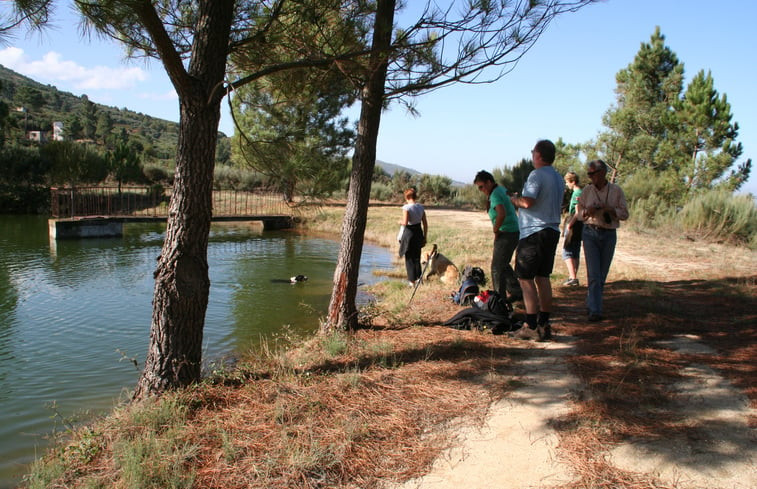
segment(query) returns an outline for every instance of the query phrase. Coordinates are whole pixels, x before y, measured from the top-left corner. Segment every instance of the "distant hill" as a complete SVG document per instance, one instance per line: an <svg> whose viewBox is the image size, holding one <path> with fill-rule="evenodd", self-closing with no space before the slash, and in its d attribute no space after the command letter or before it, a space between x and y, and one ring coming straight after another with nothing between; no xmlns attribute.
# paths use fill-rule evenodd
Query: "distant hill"
<svg viewBox="0 0 757 489"><path fill-rule="evenodd" d="M172 160L175 154L178 138L178 123L157 118L127 109L92 103L85 94L78 96L68 92L58 90L55 86L43 84L0 65L0 100L9 106L11 127L11 137L24 138L26 131L40 131L51 132L53 123L59 121L64 123L64 134L69 139L74 118L83 125L88 121L95 135L94 140L98 141L100 137L99 133L105 125L104 120L109 120L111 134L119 134L123 128L128 134L130 142L142 147L142 151L152 158L160 160ZM399 170L414 176L423 173L411 168L378 160L375 163L391 176ZM453 182L453 186L464 186L462 182ZM221 137L226 138L226 134L218 133ZM84 137L80 135L76 139Z"/></svg>
<svg viewBox="0 0 757 489"><path fill-rule="evenodd" d="M380 160L376 160L376 165L382 168L385 172L391 176L393 176L395 172L400 171L406 172L412 176L419 175L423 173L407 167L399 165L386 162ZM453 181L452 185L456 187L461 187L467 185L466 183L457 181Z"/></svg>
<svg viewBox="0 0 757 489"><path fill-rule="evenodd" d="M399 165L394 164L386 162L380 160L376 160L376 165L382 168L388 175L392 176L399 171L403 171L411 175L418 175L422 173L413 169Z"/></svg>

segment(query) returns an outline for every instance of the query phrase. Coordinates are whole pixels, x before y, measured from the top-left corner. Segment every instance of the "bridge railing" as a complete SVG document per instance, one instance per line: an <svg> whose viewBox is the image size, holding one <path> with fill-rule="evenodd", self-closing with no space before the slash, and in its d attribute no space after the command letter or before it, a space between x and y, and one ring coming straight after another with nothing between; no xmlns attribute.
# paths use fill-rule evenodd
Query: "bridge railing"
<svg viewBox="0 0 757 489"><path fill-rule="evenodd" d="M169 203L172 193L172 188L159 186L143 187L108 187L94 186L92 187L60 188L51 188L51 213L53 218L71 218L91 216L133 217L167 217ZM218 217L279 215L285 216L294 214L293 210L284 200L280 194L264 191L255 191L215 190L213 194L212 208L214 216Z"/></svg>

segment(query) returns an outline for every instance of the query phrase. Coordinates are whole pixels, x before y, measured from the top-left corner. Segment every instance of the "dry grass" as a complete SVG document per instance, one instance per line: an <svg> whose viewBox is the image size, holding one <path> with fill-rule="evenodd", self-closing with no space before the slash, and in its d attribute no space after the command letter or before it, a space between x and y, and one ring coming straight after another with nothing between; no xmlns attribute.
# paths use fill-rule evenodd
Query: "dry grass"
<svg viewBox="0 0 757 489"><path fill-rule="evenodd" d="M208 388L203 394L222 400L202 404L216 406L215 410L198 413L197 429L206 433L220 430L232 434L232 456L225 456L216 436L215 449L206 450L198 474L198 487L238 488L245 487L377 487L384 481L418 476L451 440L439 427L458 417L482 419L490 401L505 394L507 386L504 377L487 375L488 371L501 372L507 369L508 358L494 360L480 354L481 344L467 341L464 336L445 331L430 343L428 332L408 330L364 331L355 336L350 354L304 365L286 381L275 379L245 383L237 388ZM306 356L313 355L312 344ZM410 349L406 342L416 342Z"/></svg>
<svg viewBox="0 0 757 489"><path fill-rule="evenodd" d="M299 348L279 351L258 351L256 357L233 372L164 398L156 405L169 404L166 409L141 404L124 408L94 427L98 435L97 457L85 460L72 448L81 445L81 439L76 439L57 457L66 461L67 471L45 487L140 487L267 488L369 488L422 475L436 457L454 442L450 422L482 423L490 404L506 395L514 381L509 369L514 354L499 337L441 327L373 327L343 338L345 345L337 356L328 352L335 338L316 338ZM150 459L173 460L175 464L163 463L160 475L131 474L128 469ZM124 445L142 442L153 439L151 456L128 461ZM177 474L176 466L184 467L184 474Z"/></svg>
<svg viewBox="0 0 757 489"><path fill-rule="evenodd" d="M614 489L618 488L639 489L673 489L674 487L663 483L651 476L620 470L611 464L607 456L607 443L612 431L607 428L608 422L602 415L605 409L595 403L580 403L570 415L553 423L554 427L561 433L561 456L571 467L578 478L571 483L561 487L561 489Z"/></svg>

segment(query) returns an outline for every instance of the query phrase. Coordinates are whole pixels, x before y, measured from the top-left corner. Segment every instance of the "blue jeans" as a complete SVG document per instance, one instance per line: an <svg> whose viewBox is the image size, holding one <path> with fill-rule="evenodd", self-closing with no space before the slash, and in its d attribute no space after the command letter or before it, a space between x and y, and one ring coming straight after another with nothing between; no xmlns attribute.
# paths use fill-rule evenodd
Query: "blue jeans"
<svg viewBox="0 0 757 489"><path fill-rule="evenodd" d="M584 226L582 235L582 239L588 279L587 307L590 314L602 314L603 289L613 257L617 239L616 230L596 228L591 226Z"/></svg>

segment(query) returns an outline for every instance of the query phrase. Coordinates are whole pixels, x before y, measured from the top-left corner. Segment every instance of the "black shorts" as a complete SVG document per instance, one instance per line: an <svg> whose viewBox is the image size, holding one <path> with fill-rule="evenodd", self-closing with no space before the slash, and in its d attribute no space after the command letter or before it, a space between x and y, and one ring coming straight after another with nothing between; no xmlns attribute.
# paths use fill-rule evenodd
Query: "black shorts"
<svg viewBox="0 0 757 489"><path fill-rule="evenodd" d="M560 232L551 228L547 228L526 237L519 241L516 255L516 262L515 273L518 278L528 280L538 277L549 277L552 272L553 268L556 249L560 238Z"/></svg>

